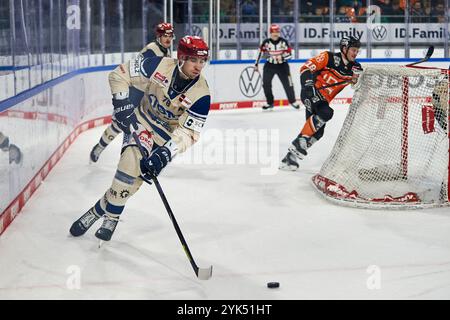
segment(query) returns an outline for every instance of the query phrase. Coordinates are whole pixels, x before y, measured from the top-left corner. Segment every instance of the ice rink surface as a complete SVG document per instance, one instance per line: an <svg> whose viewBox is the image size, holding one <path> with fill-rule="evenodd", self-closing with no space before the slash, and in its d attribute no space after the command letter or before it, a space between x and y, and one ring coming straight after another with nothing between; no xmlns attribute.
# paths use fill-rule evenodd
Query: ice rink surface
<svg viewBox="0 0 450 320"><path fill-rule="evenodd" d="M303 124L305 111L286 108L265 113L259 110L211 112L202 138L193 150L200 150L200 161L180 155L160 176L160 181L194 257L200 267L214 266L213 277L208 281L197 280L157 192L153 186L145 185L129 200L112 240L99 249L95 233L100 221L81 238L69 237L70 225L96 202L110 186L119 156L121 139L117 138L104 152L96 164L88 164L89 153L105 127L93 129L79 136L12 224L0 238L0 299L308 299L450 299L450 208L409 211L379 211L339 207L326 201L313 188L310 182L312 175L318 172L334 143L347 110L346 106L335 106L335 117L327 126L324 138L310 149L308 158L303 161L299 172L271 172L261 158L256 161L221 161L232 148L255 154L266 146L277 165ZM241 130L253 138L242 144L235 144L232 137ZM282 285L277 289L267 289L266 282L277 281ZM220 156L220 145L224 154Z"/></svg>

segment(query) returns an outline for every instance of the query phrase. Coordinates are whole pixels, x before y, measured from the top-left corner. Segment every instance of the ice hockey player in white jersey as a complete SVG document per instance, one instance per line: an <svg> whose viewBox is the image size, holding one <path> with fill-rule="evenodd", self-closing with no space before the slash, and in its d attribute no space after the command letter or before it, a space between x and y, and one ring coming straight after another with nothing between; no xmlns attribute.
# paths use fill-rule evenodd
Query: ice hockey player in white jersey
<svg viewBox="0 0 450 320"><path fill-rule="evenodd" d="M155 30L156 40L148 44L138 53L141 58L158 57L170 57L170 47L175 37L173 26L169 23L161 23L157 25ZM104 131L98 143L92 148L90 155L90 162L97 162L102 151L120 134L121 130L113 121ZM133 73L132 68L136 67L129 61L117 67L113 72L119 74L123 84L126 86L132 85L132 75ZM132 101L135 105L139 105L142 94L131 91ZM112 78L112 81L110 76L110 87L117 86L117 78ZM137 61L134 58L133 61Z"/></svg>
<svg viewBox="0 0 450 320"><path fill-rule="evenodd" d="M174 157L177 153L181 153L199 140L200 132L206 120L210 107L210 95L207 83L201 72L207 61L209 53L208 45L199 37L187 36L180 39L177 50L177 59L157 57L142 59L139 69L140 73L136 77L146 84L145 97L139 107L135 109L128 96L128 91L122 92L113 90L114 122L124 131L124 140L118 167L111 186L91 209L74 222L70 229L70 233L74 236L82 236L100 217L104 218L102 225L95 234L97 238L106 241L110 240L125 206L126 202L139 188L144 180L150 180L154 176L158 176L161 171ZM132 132L136 132L143 147L148 156L143 158L132 136Z"/></svg>

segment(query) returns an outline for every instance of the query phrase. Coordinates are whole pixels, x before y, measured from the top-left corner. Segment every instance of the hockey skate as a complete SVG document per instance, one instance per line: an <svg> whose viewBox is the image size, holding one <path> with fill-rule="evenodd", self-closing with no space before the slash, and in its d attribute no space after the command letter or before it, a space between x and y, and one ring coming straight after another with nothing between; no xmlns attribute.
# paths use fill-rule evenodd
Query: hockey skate
<svg viewBox="0 0 450 320"><path fill-rule="evenodd" d="M299 167L296 156L295 156L290 152L288 152L284 158L283 158L279 167L280 170L289 171L296 171Z"/></svg>
<svg viewBox="0 0 450 320"><path fill-rule="evenodd" d="M71 235L76 237L84 234L100 217L100 216L95 213L93 208L92 208L88 211L72 224L70 231Z"/></svg>
<svg viewBox="0 0 450 320"><path fill-rule="evenodd" d="M298 102L294 102L290 104L294 109L299 109L300 107L300 106Z"/></svg>
<svg viewBox="0 0 450 320"><path fill-rule="evenodd" d="M102 147L98 142L93 148L91 151L90 156L90 160L92 164L93 161L93 163L97 162L101 153L101 152L106 148Z"/></svg>
<svg viewBox="0 0 450 320"><path fill-rule="evenodd" d="M266 105L262 106L262 110L266 111L270 111L273 110L274 107L273 104L264 104Z"/></svg>
<svg viewBox="0 0 450 320"><path fill-rule="evenodd" d="M9 161L10 165L12 163L21 164L22 162L23 155L21 151L16 145L12 144L9 147Z"/></svg>
<svg viewBox="0 0 450 320"><path fill-rule="evenodd" d="M106 214L103 216L104 220L101 227L99 228L95 234L95 236L99 239L103 241L109 241L111 238L119 221L119 216L117 215L114 216L110 214Z"/></svg>
<svg viewBox="0 0 450 320"><path fill-rule="evenodd" d="M6 137L2 140L4 141L0 144L0 149L5 152L9 150L9 139L10 138ZM1 138L1 134L0 132L0 136Z"/></svg>
<svg viewBox="0 0 450 320"><path fill-rule="evenodd" d="M288 149L290 153L291 153L299 159L302 160L307 155L308 143L309 138L302 136L298 136L292 143L292 144Z"/></svg>

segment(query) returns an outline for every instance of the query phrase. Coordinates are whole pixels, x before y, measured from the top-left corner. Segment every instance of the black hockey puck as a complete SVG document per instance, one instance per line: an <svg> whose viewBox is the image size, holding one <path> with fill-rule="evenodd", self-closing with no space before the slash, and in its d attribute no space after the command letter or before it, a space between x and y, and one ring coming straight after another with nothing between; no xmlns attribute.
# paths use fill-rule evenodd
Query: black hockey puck
<svg viewBox="0 0 450 320"><path fill-rule="evenodd" d="M280 284L279 282L269 282L268 284L267 282L267 287L270 288L277 288L281 285Z"/></svg>

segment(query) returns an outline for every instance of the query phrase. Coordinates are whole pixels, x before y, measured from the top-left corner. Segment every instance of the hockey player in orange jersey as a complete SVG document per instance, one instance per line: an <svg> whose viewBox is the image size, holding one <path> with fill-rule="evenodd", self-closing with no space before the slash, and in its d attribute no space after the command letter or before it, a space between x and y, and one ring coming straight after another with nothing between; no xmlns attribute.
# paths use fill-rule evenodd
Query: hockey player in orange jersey
<svg viewBox="0 0 450 320"><path fill-rule="evenodd" d="M307 154L307 149L309 148L323 136L326 123L332 118L334 112L330 105L330 103L337 94L349 84L356 84L362 69L361 65L356 60L360 46L360 40L351 36L341 38L340 45L340 52L336 53L325 51L307 61L300 69L301 74L300 79L302 87L301 94L301 99L306 109L305 113L306 121L298 136L293 140L292 144L289 148L287 154L282 160L280 167L281 170L296 170L299 166L298 161L304 158Z"/></svg>
<svg viewBox="0 0 450 320"><path fill-rule="evenodd" d="M160 23L155 27L156 40L146 45L139 53L142 58L155 57L170 57L170 51L169 49L175 37L173 26L169 23ZM101 153L122 131L113 121L104 131L98 143L92 148L90 155L90 162L97 162ZM128 87L130 85L134 85L133 79L136 75L135 69L136 65L130 65L130 61L129 61L119 66L112 72L120 76L112 78L109 79L111 90L114 91L115 87L123 85L124 87ZM135 105L139 105L140 95L138 94L133 96L134 92L130 93L132 101ZM119 90L123 92L128 90ZM137 61L134 58L133 61ZM117 81L118 78L121 81Z"/></svg>

